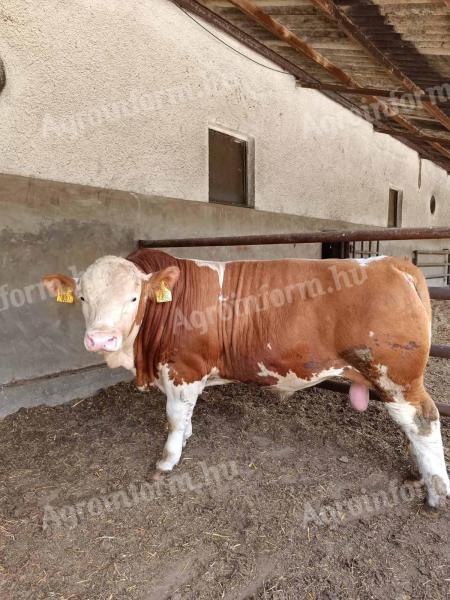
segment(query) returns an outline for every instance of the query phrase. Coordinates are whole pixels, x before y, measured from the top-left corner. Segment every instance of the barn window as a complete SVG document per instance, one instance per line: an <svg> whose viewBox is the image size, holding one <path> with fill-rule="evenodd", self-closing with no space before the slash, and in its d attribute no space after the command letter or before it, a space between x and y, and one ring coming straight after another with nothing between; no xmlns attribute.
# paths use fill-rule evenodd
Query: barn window
<svg viewBox="0 0 450 600"><path fill-rule="evenodd" d="M402 223L402 191L391 188L390 187L389 194L388 220L387 227L401 227Z"/></svg>
<svg viewBox="0 0 450 600"><path fill-rule="evenodd" d="M241 206L252 206L251 189L251 180L249 146L247 141L220 131L209 129L209 201L219 203Z"/></svg>

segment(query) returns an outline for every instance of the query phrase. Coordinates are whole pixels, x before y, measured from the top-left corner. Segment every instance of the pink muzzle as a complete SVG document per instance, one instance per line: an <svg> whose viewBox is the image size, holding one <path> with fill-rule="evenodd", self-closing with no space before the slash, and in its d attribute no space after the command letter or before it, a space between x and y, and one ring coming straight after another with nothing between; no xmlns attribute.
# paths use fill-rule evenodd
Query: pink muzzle
<svg viewBox="0 0 450 600"><path fill-rule="evenodd" d="M86 349L91 352L113 352L119 350L122 344L122 335L116 331L102 332L104 331L88 331L85 335L84 342Z"/></svg>

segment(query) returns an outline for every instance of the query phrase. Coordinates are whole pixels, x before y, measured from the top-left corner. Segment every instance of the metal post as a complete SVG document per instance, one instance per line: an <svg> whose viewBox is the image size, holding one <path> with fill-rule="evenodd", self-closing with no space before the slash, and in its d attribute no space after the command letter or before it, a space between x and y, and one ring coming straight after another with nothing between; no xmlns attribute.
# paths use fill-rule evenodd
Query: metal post
<svg viewBox="0 0 450 600"><path fill-rule="evenodd" d="M450 284L450 252L448 252L448 250L449 249L445 249L448 253L447 254L447 261L446 280L446 285L449 286Z"/></svg>

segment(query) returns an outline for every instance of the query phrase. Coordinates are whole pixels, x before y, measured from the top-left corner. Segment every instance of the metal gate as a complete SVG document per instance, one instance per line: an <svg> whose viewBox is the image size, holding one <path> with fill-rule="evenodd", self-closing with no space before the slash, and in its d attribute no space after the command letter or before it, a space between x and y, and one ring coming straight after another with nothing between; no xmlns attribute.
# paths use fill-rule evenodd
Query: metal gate
<svg viewBox="0 0 450 600"><path fill-rule="evenodd" d="M413 263L422 269L426 269L425 276L427 280L442 279L445 286L450 285L450 252L447 248L440 251L417 250L413 251ZM427 270L439 268L441 273L437 274L431 273ZM431 257L432 263L429 258L426 262L422 262L422 257ZM434 257L442 257L442 260L435 259Z"/></svg>

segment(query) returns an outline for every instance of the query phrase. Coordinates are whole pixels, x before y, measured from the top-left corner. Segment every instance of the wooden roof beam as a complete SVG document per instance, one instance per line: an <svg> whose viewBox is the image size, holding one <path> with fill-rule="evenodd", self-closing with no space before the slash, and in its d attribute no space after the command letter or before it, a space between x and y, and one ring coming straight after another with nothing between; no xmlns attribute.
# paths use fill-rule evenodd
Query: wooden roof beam
<svg viewBox="0 0 450 600"><path fill-rule="evenodd" d="M252 20L263 27L275 36L306 56L329 72L333 77L348 86L355 88L362 87L351 76L318 52L304 40L295 34L260 8L251 0L229 0L231 4L237 7ZM367 101L374 106L378 106L383 113L409 131L420 135L421 131L417 127L395 111L386 103L371 95L364 95ZM430 145L443 156L450 159L450 150L434 142L424 142Z"/></svg>
<svg viewBox="0 0 450 600"><path fill-rule="evenodd" d="M442 137L423 134L419 136L416 134L393 129L389 128L389 130L383 129L374 124L374 130L379 133L389 133L393 134L395 133L401 136L406 139L420 142L421 141L431 141L436 142L440 144L450 144L450 137L446 138Z"/></svg>
<svg viewBox="0 0 450 600"><path fill-rule="evenodd" d="M383 65L391 75L398 79L402 86L408 91L412 93L425 93L422 89L395 65L358 27L351 19L336 6L332 0L310 0L314 6L329 17L339 25L342 31L359 43L376 62ZM436 104L426 99L423 103L424 109L450 131L450 117L445 114ZM446 0L446 3L450 4L450 0Z"/></svg>
<svg viewBox="0 0 450 600"><path fill-rule="evenodd" d="M386 97L394 99L403 99L408 102L410 98L417 102L421 102L425 100L437 100L441 102L447 102L450 98L446 93L439 94L439 92L433 93L419 93L411 94L403 90L389 90L370 87L362 87L356 88L343 85L320 82L314 83L304 83L299 82L299 86L320 91L332 91L336 93L361 96L362 95L372 95L378 97Z"/></svg>

